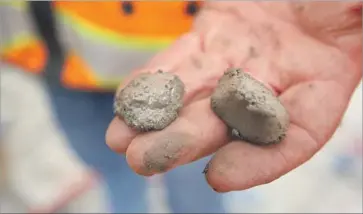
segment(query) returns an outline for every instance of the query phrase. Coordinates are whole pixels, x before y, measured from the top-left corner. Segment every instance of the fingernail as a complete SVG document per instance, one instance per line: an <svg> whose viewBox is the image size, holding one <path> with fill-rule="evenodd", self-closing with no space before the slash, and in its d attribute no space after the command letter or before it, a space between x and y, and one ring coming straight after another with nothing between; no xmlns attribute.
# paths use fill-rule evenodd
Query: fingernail
<svg viewBox="0 0 363 214"><path fill-rule="evenodd" d="M208 162L205 167L202 173L205 174L207 174L209 169L210 163L211 162Z"/></svg>
<svg viewBox="0 0 363 214"><path fill-rule="evenodd" d="M221 191L213 187L212 189L217 193L226 193L230 191Z"/></svg>

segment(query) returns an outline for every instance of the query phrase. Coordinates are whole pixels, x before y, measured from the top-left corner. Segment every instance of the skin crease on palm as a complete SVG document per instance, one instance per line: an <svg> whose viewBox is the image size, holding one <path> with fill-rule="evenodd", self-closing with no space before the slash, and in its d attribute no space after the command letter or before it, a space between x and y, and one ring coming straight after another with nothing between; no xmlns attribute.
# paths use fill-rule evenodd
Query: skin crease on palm
<svg viewBox="0 0 363 214"><path fill-rule="evenodd" d="M335 131L347 107L351 95L361 79L362 53L362 4L358 2L227 2L206 2L199 15L191 32L183 36L167 50L159 54L140 70L133 73L130 78L140 72L156 71L160 69L177 74L185 84L184 106L180 113L179 118L162 131L143 133L137 133L129 128L118 117L112 121L106 135L106 141L109 147L120 154L125 154L129 165L138 174L149 176L167 171L214 153L205 174L206 180L216 192L225 192L246 189L271 182L309 160L330 138ZM289 113L291 123L286 137L280 144L262 147L239 141L228 142L226 126L210 109L210 96L227 67L241 67L274 91Z"/></svg>

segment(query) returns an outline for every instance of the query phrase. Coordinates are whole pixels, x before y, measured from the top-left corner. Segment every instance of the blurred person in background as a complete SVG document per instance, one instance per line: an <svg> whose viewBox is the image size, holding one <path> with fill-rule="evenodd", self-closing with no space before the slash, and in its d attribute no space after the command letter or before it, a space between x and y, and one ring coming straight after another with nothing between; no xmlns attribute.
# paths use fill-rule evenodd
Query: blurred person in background
<svg viewBox="0 0 363 214"><path fill-rule="evenodd" d="M108 210L108 203L105 199L105 191L102 183L97 181L95 175L72 150L59 128L52 112L48 97L44 88L44 83L36 76L26 73L21 68L0 61L0 122L1 128L0 143L0 180L2 180L0 187L0 213L17 213L40 212L51 213L57 211L69 213L104 212Z"/></svg>
<svg viewBox="0 0 363 214"><path fill-rule="evenodd" d="M14 87L23 89L27 94L19 93L18 97L25 96L28 103L4 102L8 109L17 106L29 106L26 110L28 115L19 119L38 121L33 112L52 111L55 118L46 118L49 126L38 126L34 122L28 131L14 128L11 130L19 136L16 143L22 148L17 148L18 152L29 147L21 147L27 145L41 148L55 143L56 138L50 138L39 145L34 141L28 139L29 135L42 136L56 131L58 139L65 137L71 149L75 151L82 161L77 160L72 156L55 156L53 150L60 151L58 147L48 148L49 157L41 161L49 160L48 167L60 160L77 163L84 161L99 173L107 185L107 192L111 202L110 212L123 213L148 212L146 193L147 184L145 178L137 175L129 168L124 157L114 153L106 146L104 138L109 121L113 119L113 97L118 84L132 71L137 69L146 62L158 51L162 50L177 38L189 30L202 3L197 1L151 2L126 1L118 2L68 2L64 1L44 2L8 1L1 4L1 41L6 41L1 48L1 60L10 65L2 67L2 72L20 76L31 76L27 84L31 84L35 77L37 86L38 94L45 93L50 103L32 98L32 93L27 91L23 83L19 82ZM224 211L220 196L210 189L200 174L208 160L204 159L166 174L164 179L168 192L168 200L171 211L179 213L192 212L220 213ZM47 175L38 174L38 185L44 185L44 190L48 187L42 179L52 180L55 175L43 178ZM61 187L64 194L72 191L73 187L67 188ZM40 36L34 26L34 21L39 24ZM64 201L53 198L58 205ZM10 90L8 85L4 84L5 89ZM58 173L56 166L53 173ZM22 185L14 184L19 189ZM40 83L44 79L46 84ZM23 179L28 179L25 174Z"/></svg>
<svg viewBox="0 0 363 214"><path fill-rule="evenodd" d="M27 9L26 2L16 1L18 2L0 2L0 49L1 53L0 70L0 173L1 180L0 191L0 213L12 213L43 212L48 213L58 211L70 213L97 212L104 212L108 210L108 206L105 196L103 185L95 179L95 175L72 150L59 128L51 109L51 105L42 80L36 76L24 71L38 72L44 67L44 50L36 33L34 33L35 27L29 15L23 11Z"/></svg>

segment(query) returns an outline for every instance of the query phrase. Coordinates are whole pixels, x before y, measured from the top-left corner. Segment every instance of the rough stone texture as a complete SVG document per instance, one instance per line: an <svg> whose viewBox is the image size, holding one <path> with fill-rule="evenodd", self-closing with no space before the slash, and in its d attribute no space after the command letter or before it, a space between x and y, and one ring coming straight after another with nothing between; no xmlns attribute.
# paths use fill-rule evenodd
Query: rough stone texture
<svg viewBox="0 0 363 214"><path fill-rule="evenodd" d="M232 135L248 142L261 145L267 145L277 143L283 140L284 136L289 124L289 117L287 111L276 96L260 82L256 80L248 74L239 69L228 69L219 81L219 83L212 96L211 101L211 106L213 110L232 130Z"/></svg>
<svg viewBox="0 0 363 214"><path fill-rule="evenodd" d="M162 130L175 120L178 116L178 112L182 106L184 91L184 84L177 76L170 73L160 71L152 74L151 73L141 74L133 80L116 95L114 106L115 114L123 119L127 125L139 131L143 131Z"/></svg>

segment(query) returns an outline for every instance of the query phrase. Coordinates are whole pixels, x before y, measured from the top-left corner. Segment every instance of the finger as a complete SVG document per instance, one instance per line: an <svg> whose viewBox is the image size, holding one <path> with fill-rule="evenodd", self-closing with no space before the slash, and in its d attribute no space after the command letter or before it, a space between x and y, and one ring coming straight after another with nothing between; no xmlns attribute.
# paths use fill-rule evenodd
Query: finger
<svg viewBox="0 0 363 214"><path fill-rule="evenodd" d="M120 118L116 117L111 121L111 122L106 132L106 144L114 151L118 153L125 153L127 148L132 140L137 134L137 132L126 125Z"/></svg>
<svg viewBox="0 0 363 214"><path fill-rule="evenodd" d="M277 145L264 147L253 145L245 142L237 141L232 142L220 149L215 155L209 163L205 172L206 179L210 186L217 192L225 192L237 190L244 190L256 186L269 183L286 173L295 166L310 158L317 150L316 142L303 130L292 124L284 141ZM294 138L297 134L300 138Z"/></svg>
<svg viewBox="0 0 363 214"><path fill-rule="evenodd" d="M162 131L143 134L135 137L127 150L126 155L128 163L133 170L139 174L144 175L150 175L167 171L177 166L188 163L212 153L227 142L227 129L223 122L217 118L210 108L210 100L207 98L191 104L182 111L180 117L168 127Z"/></svg>
<svg viewBox="0 0 363 214"><path fill-rule="evenodd" d="M291 120L291 124L284 141L277 145L266 147L259 147L241 142L233 142L227 145L217 152L210 162L206 176L208 182L216 191L225 192L235 190L243 190L255 186L271 182L310 159L323 145L332 135L337 126L345 110L352 92L352 90L341 86L337 83L332 81L326 81L322 82L311 82L305 83L292 87L281 95L280 99L288 110Z"/></svg>
<svg viewBox="0 0 363 214"><path fill-rule="evenodd" d="M203 53L199 50L195 50L192 54L187 57L183 58L183 60L172 72L179 76L185 85L184 107L179 116L170 126L159 132L154 132L143 134L136 137L129 146L126 153L128 163L138 174L147 175L164 172L173 168L179 165L185 164L207 155L213 152L226 142L226 127L214 114L211 110L209 96L217 84L220 77L228 66L228 63L221 58L214 54Z"/></svg>

